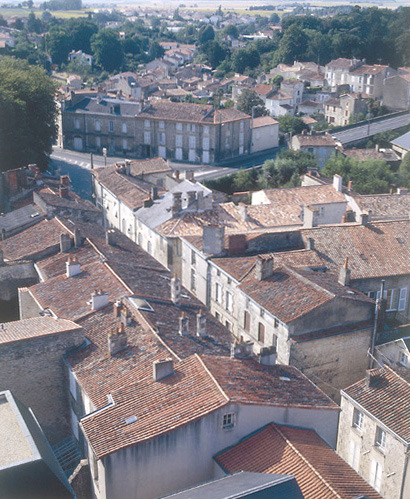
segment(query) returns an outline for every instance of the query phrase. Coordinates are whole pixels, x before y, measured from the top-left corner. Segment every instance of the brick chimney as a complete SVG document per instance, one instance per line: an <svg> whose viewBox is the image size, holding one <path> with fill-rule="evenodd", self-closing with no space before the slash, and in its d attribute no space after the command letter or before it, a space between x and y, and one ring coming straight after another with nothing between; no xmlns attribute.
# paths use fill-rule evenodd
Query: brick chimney
<svg viewBox="0 0 410 499"><path fill-rule="evenodd" d="M272 276L274 272L273 269L273 256L269 255L264 256L258 255L255 265L254 274L256 280L261 281L267 279Z"/></svg>
<svg viewBox="0 0 410 499"><path fill-rule="evenodd" d="M338 282L343 286L349 286L350 282L350 278L351 272L349 268L348 267L348 257L346 257L343 265L340 270Z"/></svg>
<svg viewBox="0 0 410 499"><path fill-rule="evenodd" d="M158 187L154 186L152 187L151 188L151 196L152 200L157 200L158 198Z"/></svg>
<svg viewBox="0 0 410 499"><path fill-rule="evenodd" d="M157 361L153 362L153 380L155 381L159 381L165 378L174 374L174 364L172 359L165 359L167 360Z"/></svg>
<svg viewBox="0 0 410 499"><path fill-rule="evenodd" d="M225 226L203 226L203 252L206 254L213 254L218 255L222 253L224 249L225 230Z"/></svg>
<svg viewBox="0 0 410 499"><path fill-rule="evenodd" d="M128 326L131 325L132 321L132 316L126 306L122 306L120 313L121 321L121 322L124 326Z"/></svg>
<svg viewBox="0 0 410 499"><path fill-rule="evenodd" d="M352 180L349 180L348 183L348 190L349 192L352 191Z"/></svg>
<svg viewBox="0 0 410 499"><path fill-rule="evenodd" d="M67 198L69 195L69 187L64 185L60 185L59 188L59 194L61 198Z"/></svg>
<svg viewBox="0 0 410 499"><path fill-rule="evenodd" d="M367 370L366 373L365 383L367 387L369 387L375 385L381 378L381 376L379 372L376 372L376 370Z"/></svg>
<svg viewBox="0 0 410 499"><path fill-rule="evenodd" d="M69 234L65 233L64 233L60 235L60 251L63 253L68 252L71 248L71 239Z"/></svg>
<svg viewBox="0 0 410 499"><path fill-rule="evenodd" d="M197 332L197 336L203 338L207 336L206 331L206 314L204 313L202 309L196 315Z"/></svg>
<svg viewBox="0 0 410 499"><path fill-rule="evenodd" d="M112 356L123 350L127 347L127 336L124 325L120 324L119 328L112 332L108 336L108 349L111 356Z"/></svg>
<svg viewBox="0 0 410 499"><path fill-rule="evenodd" d="M171 282L171 300L175 305L179 305L181 300L181 283L178 277L176 275L172 277Z"/></svg>
<svg viewBox="0 0 410 499"><path fill-rule="evenodd" d="M182 193L180 192L176 192L172 194L173 199L172 204L172 213L173 215L177 215L182 209Z"/></svg>
<svg viewBox="0 0 410 499"><path fill-rule="evenodd" d="M186 314L184 310L179 318L179 334L182 336L188 336L189 334L189 320L186 316Z"/></svg>
<svg viewBox="0 0 410 499"><path fill-rule="evenodd" d="M100 289L101 290L95 290L91 295L90 306L91 304L91 310L94 311L99 309L107 305L108 305L109 300L108 298L108 294L104 292Z"/></svg>
<svg viewBox="0 0 410 499"><path fill-rule="evenodd" d="M66 277L69 278L80 274L81 272L81 266L76 256L73 257L69 257L67 261L66 262Z"/></svg>
<svg viewBox="0 0 410 499"><path fill-rule="evenodd" d="M119 300L115 302L113 306L114 317L120 317L121 315L121 311L123 306L121 302Z"/></svg>

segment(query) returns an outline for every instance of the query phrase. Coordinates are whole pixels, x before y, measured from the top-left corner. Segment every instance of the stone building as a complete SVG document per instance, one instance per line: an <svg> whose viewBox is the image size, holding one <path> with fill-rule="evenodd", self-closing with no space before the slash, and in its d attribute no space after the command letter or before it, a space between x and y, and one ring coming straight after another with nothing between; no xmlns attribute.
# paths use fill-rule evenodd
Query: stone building
<svg viewBox="0 0 410 499"><path fill-rule="evenodd" d="M63 110L63 131L65 148L92 152L107 148L110 154L123 154L129 157L144 158L159 157L194 163L213 163L250 153L250 126L251 117L233 108L216 110L210 105L175 103L165 100L156 100L144 105L138 102L107 98L86 98L76 104Z"/></svg>
<svg viewBox="0 0 410 499"><path fill-rule="evenodd" d="M361 94L356 95L352 94L342 94L338 99L334 98L330 99L324 103L325 118L328 123L337 126L344 126L350 124L351 120L356 119L360 116L366 117L368 109L366 101L362 99Z"/></svg>
<svg viewBox="0 0 410 499"><path fill-rule="evenodd" d="M33 410L41 426L47 437L52 444L66 437L70 432L70 413L64 388L66 382L63 356L72 349L82 344L84 340L84 335L80 326L68 320L45 316L0 324L0 390L11 390L13 395Z"/></svg>
<svg viewBox="0 0 410 499"><path fill-rule="evenodd" d="M292 137L290 146L294 150L299 150L313 154L319 167L321 169L331 156L337 153L336 142L329 133L324 133L326 134L312 132L308 133L306 132Z"/></svg>
<svg viewBox="0 0 410 499"><path fill-rule="evenodd" d="M396 74L398 75L391 76L385 79L383 83L383 104L392 110L408 110L410 107L410 74Z"/></svg>
<svg viewBox="0 0 410 499"><path fill-rule="evenodd" d="M409 383L389 367L368 370L365 378L341 391L342 400L339 426L337 452L344 459L369 483L386 499L408 499L410 491L408 450L410 443L408 412L408 402L410 395L410 387Z"/></svg>

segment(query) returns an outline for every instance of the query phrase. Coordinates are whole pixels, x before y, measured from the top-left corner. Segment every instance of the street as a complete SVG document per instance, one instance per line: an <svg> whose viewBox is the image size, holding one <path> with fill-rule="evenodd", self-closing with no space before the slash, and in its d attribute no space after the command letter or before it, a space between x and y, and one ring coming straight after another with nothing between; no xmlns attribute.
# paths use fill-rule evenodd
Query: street
<svg viewBox="0 0 410 499"><path fill-rule="evenodd" d="M91 200L91 157L90 153L84 153L60 148L55 146L51 155L51 160L49 166L49 172L54 173L65 174L69 175L71 180L74 191L82 197ZM197 180L202 181L209 179L213 179L237 172L240 169L258 168L268 159L274 158L278 152L277 150L251 156L245 156L237 160L228 163L229 166L209 166L193 164L180 163L169 161L169 164L173 170L178 170L183 175L185 171L189 170L194 171L194 176ZM110 157L105 158L101 155L93 155L93 168L96 169L118 162L123 162L125 157Z"/></svg>

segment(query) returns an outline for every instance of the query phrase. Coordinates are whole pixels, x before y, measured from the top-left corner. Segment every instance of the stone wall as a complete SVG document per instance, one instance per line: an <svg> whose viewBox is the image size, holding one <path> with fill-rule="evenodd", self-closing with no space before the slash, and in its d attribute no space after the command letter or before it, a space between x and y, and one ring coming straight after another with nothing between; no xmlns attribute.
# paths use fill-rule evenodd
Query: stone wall
<svg viewBox="0 0 410 499"><path fill-rule="evenodd" d="M71 349L82 344L84 340L84 335L81 329L42 336L0 345L0 390L9 390L22 402L33 410L45 434L52 445L70 434L69 413L66 381L66 371L64 366L63 355Z"/></svg>

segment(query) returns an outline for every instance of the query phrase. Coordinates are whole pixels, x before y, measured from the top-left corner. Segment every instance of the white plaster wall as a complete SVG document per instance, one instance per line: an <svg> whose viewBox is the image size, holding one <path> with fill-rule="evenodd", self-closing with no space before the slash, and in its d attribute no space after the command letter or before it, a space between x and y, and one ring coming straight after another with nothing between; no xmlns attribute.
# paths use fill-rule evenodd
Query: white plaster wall
<svg viewBox="0 0 410 499"><path fill-rule="evenodd" d="M127 448L103 459L105 469L106 495L98 495L112 499L131 497L142 499L155 498L193 485L214 478L215 472L213 455L236 443L241 439L272 421L315 429L331 445L335 446L338 417L338 411L314 409L298 409L282 407L250 406L239 406L229 405L191 424L144 444ZM229 412L235 412L237 424L232 430L222 430L222 416Z"/></svg>
<svg viewBox="0 0 410 499"><path fill-rule="evenodd" d="M278 147L279 143L279 124L273 124L268 126L258 127L252 130L252 151L253 153L264 150L273 148Z"/></svg>

